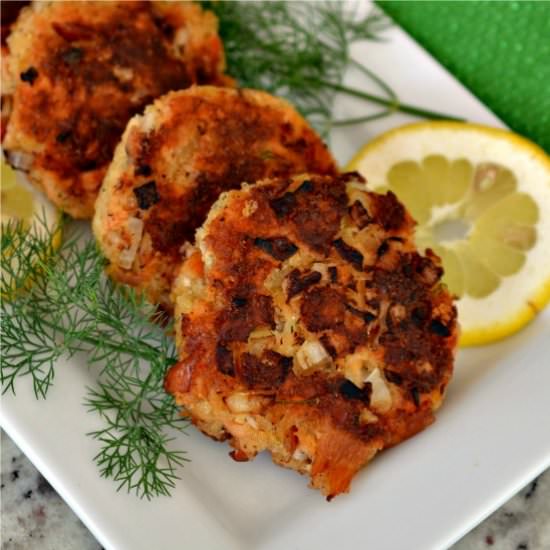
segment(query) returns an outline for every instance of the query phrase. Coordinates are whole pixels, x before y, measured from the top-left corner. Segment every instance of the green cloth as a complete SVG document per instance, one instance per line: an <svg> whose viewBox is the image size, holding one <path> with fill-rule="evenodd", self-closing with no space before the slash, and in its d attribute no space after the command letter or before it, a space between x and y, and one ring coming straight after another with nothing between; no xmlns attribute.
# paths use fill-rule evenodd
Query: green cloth
<svg viewBox="0 0 550 550"><path fill-rule="evenodd" d="M378 0L378 5L435 57L445 67L513 130L531 139L550 153L550 1L458 1L447 2Z"/></svg>

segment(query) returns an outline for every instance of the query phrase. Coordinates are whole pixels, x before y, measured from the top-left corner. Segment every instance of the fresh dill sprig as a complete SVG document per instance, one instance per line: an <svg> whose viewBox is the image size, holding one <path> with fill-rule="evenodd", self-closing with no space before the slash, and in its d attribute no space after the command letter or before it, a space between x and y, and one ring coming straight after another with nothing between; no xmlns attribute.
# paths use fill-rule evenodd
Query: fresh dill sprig
<svg viewBox="0 0 550 550"><path fill-rule="evenodd" d="M353 43L363 40L381 40L381 33L390 26L390 20L374 7L361 16L358 12L360 3L309 1L292 2L282 1L244 2L234 1L212 1L201 3L217 15L227 60L228 70L241 86L261 89L286 98L324 135L328 134L332 126L363 122L399 111L427 118L442 119L455 119L455 117L402 103L386 83L361 63L351 57L350 48ZM378 114L333 123L332 109L336 93L344 93L384 107ZM380 95L371 94L342 84L345 71L351 65L356 66L380 91Z"/></svg>
<svg viewBox="0 0 550 550"><path fill-rule="evenodd" d="M172 341L162 326L153 307L130 290L120 290L102 274L105 263L90 235L72 234L69 227L63 243L55 251L53 246L56 230L31 231L20 224L10 223L2 228L2 273L0 285L2 304L0 379L3 393L10 391L15 393L15 382L20 377L30 377L37 398L45 397L54 380L56 362L62 357L70 358L77 354L84 354L88 363L97 373L97 383L87 391L86 405L89 410L99 414L104 427L89 434L100 443L100 450L94 458L102 475L113 479L123 488L145 498L169 493L177 476L177 468L186 460L185 452L170 449L171 433L184 430L187 424L178 413L172 398L164 393L162 383L167 367L175 362L175 353Z"/></svg>

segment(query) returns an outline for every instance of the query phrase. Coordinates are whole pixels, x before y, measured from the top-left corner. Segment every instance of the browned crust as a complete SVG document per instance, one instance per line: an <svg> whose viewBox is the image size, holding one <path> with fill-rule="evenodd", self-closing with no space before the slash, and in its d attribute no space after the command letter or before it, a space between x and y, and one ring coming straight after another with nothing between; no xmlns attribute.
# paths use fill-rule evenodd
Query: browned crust
<svg viewBox="0 0 550 550"><path fill-rule="evenodd" d="M9 40L11 76L16 85L13 95L13 107L4 144L9 160L11 151L21 151L34 155L34 161L28 169L30 177L43 187L52 201L75 217L92 217L97 192L117 144L129 119L154 99L170 90L181 89L197 83L224 84L224 61L222 44L216 32L216 21L212 14L202 12L198 6L188 3L124 2L55 2L46 6L34 6L24 10ZM186 32L190 39L179 52L177 41L180 32ZM194 40L194 35L204 33L206 37L201 41Z"/></svg>
<svg viewBox="0 0 550 550"><path fill-rule="evenodd" d="M105 253L112 263L110 273L116 279L145 291L151 301L156 302L168 293L173 273L181 260L181 247L185 242L193 240L195 230L203 223L212 204L223 191L236 188L244 182L253 182L268 177L285 177L306 171L324 174L335 173L335 162L322 141L306 122L287 102L261 91L195 87L181 92L170 94L155 103L141 119L136 118L130 125L124 139L124 161L116 158L98 201L98 213L94 222L94 230ZM139 255L131 269L119 268L117 259L124 242L119 247L109 245L123 230L129 217L137 217L144 222L144 237L152 243L147 252ZM159 199L149 204L138 205L134 196L143 186L153 182ZM316 232L312 231L311 239L317 238ZM148 118L155 121L151 124L145 122Z"/></svg>
<svg viewBox="0 0 550 550"><path fill-rule="evenodd" d="M227 417L222 398L240 391L262 395L262 410L256 417L267 419L275 432L263 446L272 452L276 462L310 473L313 484L330 497L347 490L353 476L378 450L396 444L430 424L452 374L453 358L457 340L456 312L450 295L439 282L442 272L436 255L419 256L413 245L413 220L394 196L349 190L348 182L358 177L350 174L335 177L307 176L267 181L224 196L214 208L198 237L205 267L194 254L181 271L202 280L207 286L188 312L177 309L180 362L170 370L164 384L180 405L187 407L198 426L207 433L228 437L241 457L253 457L256 449L250 442L266 435L245 436ZM293 354L283 353L276 337L259 353L252 350L251 332L263 329L277 334L285 318L296 315L295 346L307 339L319 340L332 357L332 365L304 376L292 368ZM371 410L372 384L360 388L348 381L346 359L366 350L380 367L393 398L392 408L384 412ZM295 463L291 457L297 445L307 441L314 452L309 466ZM300 267L288 272L279 287L265 286L275 270L283 270L291 262ZM334 268L320 280L309 267L317 261ZM364 423L359 420L365 408L376 414L377 421ZM244 206L252 200L258 206L250 216L242 216ZM209 401L214 411L204 416L196 405ZM309 277L309 283L296 292L296 277ZM355 241L350 241L349 234L357 234ZM223 418L223 425L210 421ZM361 209L354 203L361 197Z"/></svg>

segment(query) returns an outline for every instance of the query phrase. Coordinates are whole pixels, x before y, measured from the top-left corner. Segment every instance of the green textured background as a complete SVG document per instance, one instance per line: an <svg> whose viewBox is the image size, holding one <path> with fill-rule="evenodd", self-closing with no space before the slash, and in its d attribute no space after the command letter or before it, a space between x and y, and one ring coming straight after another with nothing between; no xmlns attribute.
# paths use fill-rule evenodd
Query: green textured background
<svg viewBox="0 0 550 550"><path fill-rule="evenodd" d="M512 1L408 1L378 0L378 5L423 46L513 130L533 140L550 153L550 1Z"/></svg>

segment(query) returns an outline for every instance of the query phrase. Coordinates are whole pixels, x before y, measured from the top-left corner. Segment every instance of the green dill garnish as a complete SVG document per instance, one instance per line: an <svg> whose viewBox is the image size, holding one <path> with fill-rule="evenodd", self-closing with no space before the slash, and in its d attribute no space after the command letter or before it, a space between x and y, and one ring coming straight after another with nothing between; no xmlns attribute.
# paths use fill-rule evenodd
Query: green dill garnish
<svg viewBox="0 0 550 550"><path fill-rule="evenodd" d="M71 234L72 226L65 226L68 233L58 250L51 249L54 232L46 230L34 232L15 222L2 227L1 245L2 269L0 288L2 303L0 378L3 392L15 392L15 382L20 377L30 377L37 398L45 397L54 380L55 364L59 358L84 354L88 363L97 373L96 384L89 389L85 404L89 410L100 414L104 427L89 434L101 444L95 459L102 475L111 478L124 488L146 498L168 493L175 483L177 467L186 460L184 452L170 449L170 430L183 431L187 424L179 414L172 398L163 392L163 380L167 367L175 362L174 346L153 307L131 290L117 288L103 273L105 262L89 235Z"/></svg>
<svg viewBox="0 0 550 550"><path fill-rule="evenodd" d="M328 134L333 126L349 125L383 117L397 111L434 119L457 119L455 117L402 103L390 87L364 65L351 57L350 48L353 43L364 40L382 40L381 33L391 25L389 19L376 8L372 8L364 15L358 15L359 3L331 2L286 2L282 1L250 2L211 1L202 3L204 7L213 11L219 19L220 31L227 59L228 71L241 86L261 89L286 98L324 135ZM336 92L344 93L384 107L380 112L342 121L332 121L332 108ZM368 80L376 85L381 95L372 94L346 86L342 82L345 71L350 65L359 69Z"/></svg>

